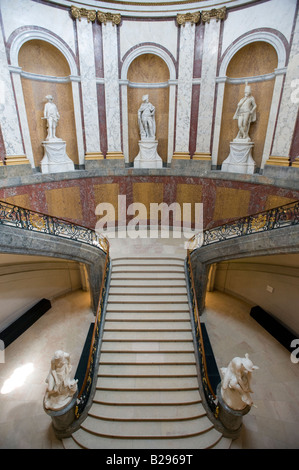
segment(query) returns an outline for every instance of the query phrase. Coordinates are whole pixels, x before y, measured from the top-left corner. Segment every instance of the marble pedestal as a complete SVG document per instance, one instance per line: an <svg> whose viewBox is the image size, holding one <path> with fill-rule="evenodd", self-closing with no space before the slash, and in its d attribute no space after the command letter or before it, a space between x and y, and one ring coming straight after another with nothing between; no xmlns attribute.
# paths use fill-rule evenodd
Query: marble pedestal
<svg viewBox="0 0 299 470"><path fill-rule="evenodd" d="M158 141L149 139L147 140L143 140L139 141L139 153L134 161L134 168L163 168L163 163L161 158L157 152Z"/></svg>
<svg viewBox="0 0 299 470"><path fill-rule="evenodd" d="M243 416L247 414L251 409L250 405L246 405L243 410L235 410L229 407L224 401L221 394L221 383L217 385L217 390L216 392L218 400L218 407L219 411L218 418L221 422L224 428L223 433L224 436L229 438L234 439L238 438L240 434L242 426Z"/></svg>
<svg viewBox="0 0 299 470"><path fill-rule="evenodd" d="M43 159L41 161L41 169L42 173L53 173L73 171L75 170L73 161L67 156L66 151L66 142L62 140L58 140L47 141L43 141L42 144L45 150Z"/></svg>
<svg viewBox="0 0 299 470"><path fill-rule="evenodd" d="M224 160L222 164L221 171L232 172L236 173L249 174L253 174L255 167L255 163L252 157L251 152L254 145L253 142L240 139L236 139L232 142L230 142L230 152L228 157Z"/></svg>

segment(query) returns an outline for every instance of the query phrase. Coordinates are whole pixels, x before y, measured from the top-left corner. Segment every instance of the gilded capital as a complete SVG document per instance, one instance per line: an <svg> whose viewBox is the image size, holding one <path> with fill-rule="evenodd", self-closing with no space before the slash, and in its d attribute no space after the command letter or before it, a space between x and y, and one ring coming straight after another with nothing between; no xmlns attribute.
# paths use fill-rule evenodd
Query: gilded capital
<svg viewBox="0 0 299 470"><path fill-rule="evenodd" d="M209 23L211 19L215 19L217 20L215 21L224 20L226 16L226 7L221 7L223 8L216 9L212 9L208 11L202 11L201 14L201 18L203 23Z"/></svg>
<svg viewBox="0 0 299 470"><path fill-rule="evenodd" d="M72 17L81 21L82 16L83 17L87 18L87 19L88 22L93 21L91 22L95 21L96 17L96 11L94 10L88 10L84 8L80 8L73 6L71 6L71 13Z"/></svg>
<svg viewBox="0 0 299 470"><path fill-rule="evenodd" d="M200 12L196 12L194 13L178 14L177 17L177 22L180 26L181 25L185 26L186 22L191 22L191 24L196 24L199 22L200 18Z"/></svg>
<svg viewBox="0 0 299 470"><path fill-rule="evenodd" d="M104 23L105 25L108 21L112 22L113 26L116 25L120 24L121 20L121 15L119 14L113 14L109 12L103 12L97 11L97 18L100 23Z"/></svg>

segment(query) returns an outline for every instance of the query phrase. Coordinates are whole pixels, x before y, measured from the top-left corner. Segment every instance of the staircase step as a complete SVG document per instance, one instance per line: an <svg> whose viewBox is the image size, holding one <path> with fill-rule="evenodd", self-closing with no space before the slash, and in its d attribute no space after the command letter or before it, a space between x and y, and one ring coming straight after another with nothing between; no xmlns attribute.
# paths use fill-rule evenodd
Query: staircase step
<svg viewBox="0 0 299 470"><path fill-rule="evenodd" d="M113 363L118 364L134 364L138 363L145 364L170 364L168 363L177 364L195 364L195 358L194 353L165 353L161 352L153 353L111 353L102 352L100 356L100 364L109 364Z"/></svg>
<svg viewBox="0 0 299 470"><path fill-rule="evenodd" d="M143 320L150 321L183 321L190 320L190 315L188 311L182 312L151 312L147 311L139 312L133 312L129 311L123 312L114 312L110 310L106 313L106 320L113 321L136 321L140 320L145 321Z"/></svg>
<svg viewBox="0 0 299 470"><path fill-rule="evenodd" d="M169 421L161 421L163 422L150 421L141 423L135 422L110 421L88 416L81 426L82 428L94 434L105 437L134 439L147 438L155 439L172 438L185 437L187 436L198 435L212 428L213 426L209 419L205 416L191 420L181 421L178 427L176 423Z"/></svg>
<svg viewBox="0 0 299 470"><path fill-rule="evenodd" d="M128 286L122 287L116 287L110 286L109 293L109 297L116 295L120 296L133 295L144 295L142 296L149 295L154 297L158 295L159 297L164 295L168 296L172 296L187 295L187 291L186 287L165 287L162 285L152 287L137 286L129 287Z"/></svg>
<svg viewBox="0 0 299 470"><path fill-rule="evenodd" d="M108 377L113 377L117 376L122 377L136 377L137 374L140 377L177 377L178 379L197 374L197 372L195 364L184 365L172 364L149 364L145 365L141 364L100 364L98 370L98 375Z"/></svg>
<svg viewBox="0 0 299 470"><path fill-rule="evenodd" d="M145 330L149 331L162 330L168 331L173 330L185 330L190 331L191 329L190 320L182 321L170 322L169 320L164 322L158 321L124 321L125 322L105 320L104 331L112 331L110 330L123 331Z"/></svg>
<svg viewBox="0 0 299 470"><path fill-rule="evenodd" d="M112 341L103 341L102 344L101 352L121 352L125 353L134 351L135 352L148 352L148 353L156 351L165 352L194 352L194 346L192 341L178 342L169 342L156 341L146 342L138 341L140 342L128 341Z"/></svg>
<svg viewBox="0 0 299 470"><path fill-rule="evenodd" d="M154 330L150 331L140 330L131 331L121 330L116 330L104 331L103 336L103 340L127 340L134 341L139 340L148 341L163 340L161 341L172 340L191 340L193 339L191 330L180 330L164 331L160 330Z"/></svg>
<svg viewBox="0 0 299 470"><path fill-rule="evenodd" d="M193 389L198 390L198 381L196 376L179 378L167 377L145 377L141 378L137 376L135 377L106 377L98 376L96 388L98 389L121 390L140 390L144 391L153 390L167 390L172 391L176 390Z"/></svg>
<svg viewBox="0 0 299 470"><path fill-rule="evenodd" d="M198 389L196 390L170 391L168 390L134 391L96 390L94 398L94 402L105 404L123 405L132 405L136 404L143 405L156 405L171 406L181 404L189 404L201 402L201 400Z"/></svg>
<svg viewBox="0 0 299 470"><path fill-rule="evenodd" d="M126 449L130 450L135 449L159 449L163 450L168 449L207 449L212 448L221 440L222 436L217 430L213 428L206 432L199 435L181 438L166 437L153 443L152 437L147 439L140 437L134 440L130 439L103 437L99 438L99 436L86 431L84 429L80 429L73 434L73 440L80 448L87 449Z"/></svg>
<svg viewBox="0 0 299 470"><path fill-rule="evenodd" d="M189 306L187 302L181 303L158 303L160 302L152 303L135 303L131 305L128 303L119 302L117 303L109 303L108 301L107 307L107 311L120 311L141 312L146 311L173 312L180 311L189 312Z"/></svg>
<svg viewBox="0 0 299 470"><path fill-rule="evenodd" d="M166 278L162 280L163 279L140 279L140 276L134 278L129 278L119 279L111 277L110 289L117 287L123 288L128 287L137 287L135 288L147 287L151 288L156 287L160 287L167 288L165 287L173 288L177 287L186 289L186 285L184 277L180 279L170 279Z"/></svg>
<svg viewBox="0 0 299 470"><path fill-rule="evenodd" d="M181 303L188 302L187 295L162 294L156 295L158 294L152 294L146 295L142 293L137 293L125 295L114 294L109 294L108 303L109 305L115 303L147 303L169 303L179 302Z"/></svg>
<svg viewBox="0 0 299 470"><path fill-rule="evenodd" d="M180 273L184 273L184 265L171 265L167 266L163 265L140 265L136 264L128 265L125 264L121 265L113 266L113 273L126 272L150 273L154 273L158 272L163 273L170 275L175 272Z"/></svg>
<svg viewBox="0 0 299 470"><path fill-rule="evenodd" d="M132 257L128 258L124 257L125 258L113 258L112 263L113 268L122 265L126 266L131 265L140 265L144 266L151 265L162 265L163 267L171 265L175 265L184 266L184 258L176 258L154 257L140 257L136 258Z"/></svg>
<svg viewBox="0 0 299 470"><path fill-rule="evenodd" d="M183 270L169 272L168 270L162 271L155 271L153 270L148 272L146 271L142 271L142 276L139 270L127 272L127 271L118 270L116 271L112 271L111 276L111 282L114 282L116 280L136 280L140 279L147 280L152 280L156 281L158 279L170 281L171 280L185 280L185 274Z"/></svg>
<svg viewBox="0 0 299 470"><path fill-rule="evenodd" d="M90 409L89 414L95 417L100 417L104 419L130 420L135 421L141 420L148 421L146 420L155 421L172 420L191 419L205 415L206 413L202 404L200 402L193 404L170 406L164 407L166 406L136 405L124 405L122 406L106 405L94 403Z"/></svg>

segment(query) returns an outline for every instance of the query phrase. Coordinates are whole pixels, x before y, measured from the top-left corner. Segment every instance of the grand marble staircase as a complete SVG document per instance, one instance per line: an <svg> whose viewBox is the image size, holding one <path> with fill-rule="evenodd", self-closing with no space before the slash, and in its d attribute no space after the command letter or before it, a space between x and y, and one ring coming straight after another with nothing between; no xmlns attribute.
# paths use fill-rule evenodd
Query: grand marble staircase
<svg viewBox="0 0 299 470"><path fill-rule="evenodd" d="M213 426L206 414L198 389L196 366L184 270L184 259L168 258L119 258L113 260L112 273L98 374L96 392L88 416L79 429L69 438L63 440L65 448L114 449L178 449L229 448L230 440L223 437Z"/></svg>

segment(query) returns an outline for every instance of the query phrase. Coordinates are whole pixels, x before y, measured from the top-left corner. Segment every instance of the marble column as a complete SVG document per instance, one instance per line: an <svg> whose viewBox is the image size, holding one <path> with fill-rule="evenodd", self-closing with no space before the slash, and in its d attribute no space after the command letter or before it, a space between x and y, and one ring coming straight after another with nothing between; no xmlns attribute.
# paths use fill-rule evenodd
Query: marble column
<svg viewBox="0 0 299 470"><path fill-rule="evenodd" d="M0 34L0 85L1 89L0 98L0 120L6 155L5 160L7 165L30 164L24 152L24 149L15 98L10 74L8 66L4 42L2 34Z"/></svg>
<svg viewBox="0 0 299 470"><path fill-rule="evenodd" d="M197 138L196 149L194 156L197 159L211 160L211 137L213 122L213 115L215 91L215 80L217 72L218 49L220 29L221 22L213 17L210 22L206 22L205 25L202 66L200 94L198 116Z"/></svg>
<svg viewBox="0 0 299 470"><path fill-rule="evenodd" d="M179 67L178 72L177 103L176 131L175 148L173 159L190 159L189 148L190 122L191 115L192 93L192 82L193 72L194 52L195 30L195 25L190 22L186 22L185 25L180 27Z"/></svg>
<svg viewBox="0 0 299 470"><path fill-rule="evenodd" d="M80 65L81 83L83 107L83 113L86 147L86 152L85 159L102 159L103 157L100 145L100 137L97 98L96 78L92 24L93 23L85 18L81 18L80 20L76 20L78 37L78 42Z"/></svg>
<svg viewBox="0 0 299 470"><path fill-rule="evenodd" d="M297 98L299 85L298 84L299 56L299 16L298 16L294 32L292 45L287 70L282 97L275 134L273 146L270 158L266 163L269 164L288 166L288 159L293 136L294 128L296 121L298 111L299 101Z"/></svg>
<svg viewBox="0 0 299 470"><path fill-rule="evenodd" d="M106 115L107 131L107 159L124 159L121 140L121 123L120 118L121 114L120 103L120 89L118 63L118 51L117 26L112 21L108 21L102 24L103 41L105 92Z"/></svg>

